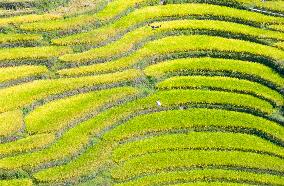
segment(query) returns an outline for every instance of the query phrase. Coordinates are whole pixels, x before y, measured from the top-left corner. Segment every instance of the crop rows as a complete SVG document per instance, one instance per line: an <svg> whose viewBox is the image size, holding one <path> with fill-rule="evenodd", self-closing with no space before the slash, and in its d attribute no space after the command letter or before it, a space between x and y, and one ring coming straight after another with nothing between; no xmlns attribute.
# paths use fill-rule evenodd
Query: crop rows
<svg viewBox="0 0 284 186"><path fill-rule="evenodd" d="M80 185L113 185L117 186L146 185L284 185L284 119L283 115L284 101L284 46L283 18L284 10L283 1L223 0L81 0L5 0L0 3L0 185Z"/></svg>
<svg viewBox="0 0 284 186"><path fill-rule="evenodd" d="M144 69L146 75L156 77L158 78L173 73L180 73L188 71L192 71L196 72L201 71L207 71L212 72L217 71L222 72L232 72L230 73L236 72L245 75L249 75L258 79L262 79L266 81L270 82L278 87L282 87L284 82L282 77L271 69L264 65L247 61L233 60L214 58L192 58L190 59L181 59L169 61L162 62L148 67ZM81 67L70 69L64 69L59 71L59 74L67 76L72 76L85 74L89 74L97 72L98 73L100 69L98 68L92 68L92 66L86 67ZM93 67L102 67L105 65L103 64L99 65L94 65Z"/></svg>
<svg viewBox="0 0 284 186"><path fill-rule="evenodd" d="M137 93L137 90L130 88L116 88L114 89L98 91L77 95L56 101L51 102L37 108L30 113L25 119L26 127L28 132L32 134L37 133L50 133L57 132L61 130L73 120L80 118L88 113L93 112L102 108L106 105L115 102L128 96Z"/></svg>
<svg viewBox="0 0 284 186"><path fill-rule="evenodd" d="M267 24L276 23L280 23L284 21L284 18L278 18L264 15L252 12L225 7L213 5L199 4L176 4L172 5L168 5L160 6L151 6L140 9L131 13L112 24L87 32L77 34L61 38L53 41L53 43L62 45L87 44L96 44L105 40L111 36L114 36L120 32L124 32L128 29L134 25L142 24L143 22L165 18L175 17L198 16L202 16L223 17L245 21L254 23L258 24L262 23Z"/></svg>
<svg viewBox="0 0 284 186"><path fill-rule="evenodd" d="M284 55L284 52L280 50L273 47L240 40L223 38L221 37L198 35L193 36L173 36L153 41L148 43L142 48L136 51L130 55L119 59L104 63L100 64L96 64L89 66L70 69L64 70L65 74L71 71L74 75L77 71L84 74L84 70L86 71L85 73L106 72L110 72L122 69L131 67L148 58L155 56L160 56L174 53L189 52L211 51L224 52L230 53L230 52L239 54L241 57L244 53L246 54L257 55L262 56L273 61L268 63L283 72L283 65L281 61ZM66 59L65 63L77 63L79 62L78 58L75 62L71 56L70 61ZM93 56L88 55L89 60L91 60ZM191 43L191 45L185 44L187 43ZM207 45L208 42L211 45Z"/></svg>
<svg viewBox="0 0 284 186"><path fill-rule="evenodd" d="M182 73L188 71L207 71L212 72L216 71L223 72L229 72L233 73L236 72L244 75L246 74L257 77L259 79L263 79L267 81L271 82L277 86L283 87L283 78L277 73L276 73L271 69L266 66L256 63L245 61L235 60L231 60L216 58L194 58L188 59L183 58L179 59L166 61L146 67L144 71L148 76L152 76L158 78L173 73Z"/></svg>
<svg viewBox="0 0 284 186"><path fill-rule="evenodd" d="M242 181L253 182L261 184L278 184L283 182L283 178L280 176L265 174L257 174L252 172L238 171L231 170L213 169L206 169L204 170L178 171L174 171L164 172L143 177L139 178L126 182L115 184L117 186L131 186L143 184L143 185L148 186L155 184L168 183L189 182L193 182L192 185L196 185L199 183L195 180L206 180L208 181L216 179L220 179L220 180L224 179L234 181ZM204 185L210 185L207 181ZM217 185L223 184L219 182L215 184ZM224 185L229 185L225 181ZM214 185L214 182L211 184Z"/></svg>
<svg viewBox="0 0 284 186"><path fill-rule="evenodd" d="M27 83L9 87L0 91L0 95L1 102L0 100L1 107L0 112L3 112L23 107L27 106L38 100L41 100L50 96L86 87L93 87L103 85L108 85L117 83L130 82L141 77L141 72L137 70L126 70L128 71L114 73L112 74L107 74L99 76L90 76L78 78L66 78L56 79L38 80Z"/></svg>
<svg viewBox="0 0 284 186"><path fill-rule="evenodd" d="M162 170L171 170L181 168L187 168L210 165L215 166L226 166L230 167L251 168L263 170L279 171L283 171L283 159L267 155L263 155L249 152L231 151L227 152L221 151L213 151L191 150L180 151L160 152L148 154L131 159L125 162L120 164L120 166L112 171L112 176L117 179L126 180L140 175L159 172Z"/></svg>
<svg viewBox="0 0 284 186"><path fill-rule="evenodd" d="M167 131L168 130L187 128L201 127L208 126L224 127L241 128L248 128L255 129L264 133L272 135L277 135L276 139L277 138L283 141L283 130L280 126L275 123L255 117L249 115L231 111L227 111L211 109L212 110L200 109L193 109L195 110L177 111L167 111L145 115L140 116L118 127L103 137L108 140L113 140L118 141L127 139L132 137L130 136L137 136L153 132L157 132L163 130ZM241 120L237 121L235 119L241 116ZM262 125L258 125L258 121L262 123ZM159 126L155 126L154 123L159 124ZM219 120L223 117L227 119ZM180 115L180 118L175 117Z"/></svg>
<svg viewBox="0 0 284 186"><path fill-rule="evenodd" d="M45 21L29 24L24 24L20 26L21 29L29 31L47 31L68 30L83 27L89 24L95 23L98 22L107 22L110 20L115 18L121 14L121 13L130 9L134 6L138 6L136 5L142 3L146 4L149 3L155 3L159 1L157 0L131 0L127 1L119 0L115 0L106 5L103 9L96 14L84 14L72 17L65 19L57 19L53 21Z"/></svg>
<svg viewBox="0 0 284 186"><path fill-rule="evenodd" d="M115 42L105 46L98 48L93 49L79 54L72 54L61 57L62 61L70 59L74 61L78 60L79 61L94 60L102 58L110 58L111 56L115 56L121 53L126 52L130 50L135 46L139 45L139 43L153 37L169 33L170 34L176 33L178 34L186 32L191 30L194 31L201 31L208 30L213 32L232 33L236 35L241 35L249 37L270 39L283 40L284 34L279 32L273 32L269 30L265 30L240 24L222 21L208 20L174 20L176 21L158 22L152 23L152 26L161 25L161 29L153 29L148 25L137 29L137 30L130 32L125 35L119 40ZM90 55L92 57L90 60Z"/></svg>
<svg viewBox="0 0 284 186"><path fill-rule="evenodd" d="M189 149L213 149L232 150L236 149L243 150L267 153L282 157L284 152L282 148L278 146L272 144L258 137L252 136L245 134L241 134L218 132L193 132L186 134L169 134L153 137L147 138L143 140L138 140L120 145L114 150L113 154L113 158L115 162L125 161L135 157L150 153L154 153L160 151L165 151ZM220 134L223 137L220 140ZM131 137L135 139L135 135Z"/></svg>
<svg viewBox="0 0 284 186"><path fill-rule="evenodd" d="M188 103L180 98L184 98L184 95L178 94L160 94L148 97L111 109L100 114L98 116L83 123L80 126L93 131L92 133L96 133L99 134L107 128L111 128L113 124L136 113L138 113L144 110L157 109L157 105L155 104L155 100L159 100L163 103L164 107L172 107ZM89 171L97 171L101 165L105 160L100 158L103 154L107 159L109 149L108 142L101 142L96 145L87 152L73 162L66 165L48 169L39 173L40 176L37 176L37 180L53 182L63 181L69 179L76 180L80 176L87 175ZM247 114L229 111L208 110L208 113L203 109L194 112L185 112L204 119L209 116L212 111L212 118L208 118L207 122L211 120L214 125L217 122L222 126L220 127L232 124L233 128L236 127L256 129L256 130L269 136L277 134L274 138L279 139L281 142L283 134L280 134L283 128L277 124L267 120ZM104 138L107 141L114 139L115 134L119 134L118 136L122 137L123 135L122 131L132 130L125 124L115 130L112 130L110 134L107 133ZM175 111L172 116L172 119L180 120L175 122L171 122L172 124L176 124L179 129L178 123L184 118L191 118L187 116L179 116L178 118ZM158 117L161 119L165 119L165 123L169 118ZM220 113L220 118L213 115ZM228 118L228 122L223 121L225 117ZM148 124L149 120L142 120ZM139 129L134 125L128 125L133 127ZM153 121L154 122L158 121L156 117ZM209 123L204 122L205 125L209 125ZM151 125L156 130L155 125ZM258 124L262 122L262 126ZM10 160L12 166L12 162L16 162ZM250 127L246 124L252 125ZM198 120L195 121L199 123Z"/></svg>
<svg viewBox="0 0 284 186"><path fill-rule="evenodd" d="M283 105L283 96L275 91L271 89L257 83L245 80L241 80L236 78L220 77L216 77L212 76L208 77L204 76L179 76L171 78L170 78L158 83L156 88L163 89L178 89L201 88L218 89L232 91L237 91L247 93L249 93L272 100L275 103L280 106Z"/></svg>

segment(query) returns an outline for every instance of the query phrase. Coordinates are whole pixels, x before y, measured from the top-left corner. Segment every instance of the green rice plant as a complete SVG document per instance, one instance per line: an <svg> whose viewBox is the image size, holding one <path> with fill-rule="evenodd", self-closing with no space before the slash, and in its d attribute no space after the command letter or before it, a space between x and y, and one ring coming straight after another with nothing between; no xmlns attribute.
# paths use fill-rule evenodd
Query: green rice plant
<svg viewBox="0 0 284 186"><path fill-rule="evenodd" d="M43 37L41 35L37 34L0 34L0 44L16 43L23 42L28 42L39 41L43 39Z"/></svg>
<svg viewBox="0 0 284 186"><path fill-rule="evenodd" d="M228 72L232 73L236 72L241 74L253 76L257 79L262 79L271 82L277 86L283 88L284 82L283 77L270 68L261 64L255 63L253 62L227 59L203 57L201 58L184 58L173 60L166 61L162 62L146 67L144 71L147 76L151 76L156 78L160 78L168 74L175 73L180 73L188 71L198 72L199 71L206 71Z"/></svg>
<svg viewBox="0 0 284 186"><path fill-rule="evenodd" d="M273 45L279 48L284 50L284 42L278 42Z"/></svg>
<svg viewBox="0 0 284 186"><path fill-rule="evenodd" d="M45 47L26 47L10 48L6 48L0 49L1 56L0 57L0 61L5 61L24 60L38 60L47 59L55 57L59 57L61 55L72 52L72 49L69 47L48 46L47 46Z"/></svg>
<svg viewBox="0 0 284 186"><path fill-rule="evenodd" d="M55 135L53 134L40 134L38 135L34 135L26 137L27 138L20 139L16 141L11 142L2 144L0 144L0 156L8 156L16 154L25 153L29 152L30 151L40 149L46 146L51 144L55 139Z"/></svg>
<svg viewBox="0 0 284 186"><path fill-rule="evenodd" d="M76 159L70 164L59 166L42 170L34 174L33 177L40 183L50 183L48 184L63 183L67 180L69 181L78 182L79 177L81 176L85 176L93 173L90 173L99 169L105 162L109 160L108 158L111 152L110 149L110 145L106 143L102 143L99 141L95 146L87 150L83 155L85 159L86 160L80 159ZM84 155L87 154L87 156Z"/></svg>
<svg viewBox="0 0 284 186"><path fill-rule="evenodd" d="M131 114L144 110L157 108L156 100L160 100L164 107L169 107L186 103L189 101L188 97L181 93L184 91L172 91L168 92L160 92L146 98L137 100L121 106L110 109L85 122L78 125L72 130L66 132L59 141L49 148L43 151L7 158L0 160L0 168L3 169L32 168L53 160L53 161L71 156L87 144L93 134L99 133L121 119L127 118ZM242 127L248 127L248 124L252 123L252 128L256 127L260 130L270 134L279 139L283 139L283 131L282 127L270 121L254 116L248 114L221 110L218 112L225 113L218 118L210 115L219 122L225 121L219 118L229 118L228 119L227 125L239 122ZM79 158L77 163L68 165L65 171L72 172L60 178L61 179L65 179L65 178L75 174L77 175L86 174L85 169L81 172L72 166L79 166L86 163L90 164L86 159L90 158L88 154ZM204 118L214 111L201 109L199 112L194 113L194 111L190 112L194 116L200 116L200 118ZM182 117L177 117L174 113L175 118L184 118ZM56 175L54 179L59 179ZM90 161L94 161L97 159L91 155L95 160ZM262 122L262 126L258 124ZM209 119L209 121L214 121ZM191 117L186 116L187 118Z"/></svg>
<svg viewBox="0 0 284 186"><path fill-rule="evenodd" d="M60 139L48 147L40 151L32 152L19 155L11 157L7 157L0 160L0 168L5 170L16 171L21 169L32 170L39 167L45 167L42 165L48 165L52 162L61 161L65 162L71 158L78 155L90 142L91 139L96 140L87 132L91 127L90 125L88 129L85 129L79 125L71 129L65 133L63 135ZM53 166L55 165L53 162Z"/></svg>
<svg viewBox="0 0 284 186"><path fill-rule="evenodd" d="M129 9L133 8L134 6L142 3L146 4L151 3L156 3L159 1L157 0L126 0L128 1L122 0L117 0L110 2L106 7L97 13L95 14L85 14L67 18L63 19L59 19L48 21L44 21L33 23L22 24L20 27L22 30L31 31L49 31L66 30L70 30L82 27L92 23L99 22L106 23L112 19L118 16L122 13Z"/></svg>
<svg viewBox="0 0 284 186"><path fill-rule="evenodd" d="M172 184L172 186L196 186L194 185L199 186L229 186L227 185L232 186L251 186L251 184L245 183L228 182L226 181L208 181L210 182L206 181L205 182L199 181L195 181L197 182L184 183L176 184Z"/></svg>
<svg viewBox="0 0 284 186"><path fill-rule="evenodd" d="M136 100L120 106L112 108L102 113L91 119L84 122L67 132L63 136L61 140L52 147L39 153L33 153L33 154L0 160L0 168L13 169L24 167L28 168L38 166L39 162L45 162L55 158L56 157L61 159L65 156L69 156L74 153L90 139L90 135L98 134L111 127L117 122L126 118L133 114L138 113L144 110L154 110L158 108L155 101L160 100L165 107L177 106L185 103L188 101L181 99L185 96L182 94L172 94L168 96L163 92L145 98ZM284 132L282 127L276 123L265 119L248 114L239 112L222 110L198 109L194 109L187 112L190 115L173 113L171 119L164 117L159 117L160 119L165 118L164 122L176 119L182 120L182 118L193 118L199 116L195 121L202 121L202 119L207 118L204 124L207 126L211 124L208 121L216 125L227 127L229 126L241 128L254 129L273 136L277 139L283 140ZM37 177L40 181L55 182L70 179L76 179L80 176L87 175L91 172L95 171L103 162L100 158L108 158L105 156L101 156L101 153L108 153L104 146L112 145L111 141L116 140L115 136L123 137L123 134L128 132L128 128L124 127L125 130L113 129L115 130L105 134L103 139L106 143L98 143L92 147L84 154L68 164L40 171L38 175L43 175ZM159 119L156 117L152 121L156 123L152 125L154 127ZM140 120L145 123L150 120L148 119ZM171 124L178 124L180 121L173 122ZM126 124L122 125L132 128ZM262 126L258 124L262 122ZM37 158L37 162L33 161Z"/></svg>
<svg viewBox="0 0 284 186"><path fill-rule="evenodd" d="M6 112L1 114L0 115L0 137L7 137L12 135L23 128L23 117L21 111L17 110L15 111Z"/></svg>
<svg viewBox="0 0 284 186"><path fill-rule="evenodd" d="M107 141L119 141L126 140L134 136L139 136L144 135L148 133L152 133L162 131L167 131L181 129L186 129L202 127L213 127L224 128L228 127L232 128L249 129L254 129L263 133L273 136L281 141L284 141L284 130L279 124L257 117L248 114L231 111L222 110L214 109L206 109L198 108L200 109L180 110L166 111L150 114L142 115L135 118L117 127L108 133L105 134L103 138Z"/></svg>
<svg viewBox="0 0 284 186"><path fill-rule="evenodd" d="M107 25L90 31L72 35L53 40L51 41L55 44L64 45L92 44L97 44L110 38L118 34L126 31L130 28L133 28L134 25L140 25L144 22L154 20L173 17L175 18L189 16L207 16L224 18L228 18L238 20L245 22L252 22L258 24L264 24L283 23L284 19L282 18L264 15L263 14L227 7L215 5L205 4L193 4L173 4L154 6L150 6L139 9L123 17L112 24Z"/></svg>
<svg viewBox="0 0 284 186"><path fill-rule="evenodd" d="M85 67L78 68L66 70L62 71L67 75L67 72L75 74L82 73L109 72L131 67L146 58L149 58L155 56L167 55L173 53L188 52L197 51L195 52L204 51L222 52L233 53L238 53L241 57L245 53L253 55L262 56L269 59L273 60L273 65L280 68L284 68L283 62L284 56L284 51L276 48L251 42L233 39L229 39L220 37L213 36L199 35L192 36L173 36L153 41L148 43L142 48L130 55L116 60L100 64L97 64ZM66 63L80 63L80 61L75 60L74 62L72 58L69 59L63 56L59 59ZM92 58L90 55L90 61ZM60 70L59 73L63 73Z"/></svg>
<svg viewBox="0 0 284 186"><path fill-rule="evenodd" d="M46 98L50 96L81 88L112 84L117 83L130 82L142 77L142 72L138 70L132 70L134 69L125 71L97 76L91 76L76 78L67 78L55 79L39 80L10 87L0 90L0 113L8 111L13 110L27 106L38 100Z"/></svg>
<svg viewBox="0 0 284 186"><path fill-rule="evenodd" d="M193 150L186 150L184 151L180 151L160 152L148 154L134 158L122 163L117 167L112 170L112 177L118 180L126 180L143 174L158 173L164 170L172 170L180 168L206 167L209 166L223 166L245 168L250 168L254 169L271 171L275 171L284 172L284 160L280 158L267 155L248 152L234 151L215 151Z"/></svg>
<svg viewBox="0 0 284 186"><path fill-rule="evenodd" d="M147 44L142 48L141 53L148 54L144 51L142 51L147 49L152 51L148 53L157 54L162 54L174 52L178 51L183 52L194 50L204 50L228 52L247 53L261 56L275 60L276 64L283 65L282 61L284 58L284 51L282 51L273 47L255 43L233 39L229 39L220 37L201 35L194 36L177 36L169 37L154 41ZM164 44L167 44L168 49L166 49ZM188 43L192 43L189 46ZM156 51L154 53L154 47ZM210 43L210 45L207 44Z"/></svg>
<svg viewBox="0 0 284 186"><path fill-rule="evenodd" d="M0 185L3 186L32 186L33 184L31 179L12 179L10 180L0 180Z"/></svg>
<svg viewBox="0 0 284 186"><path fill-rule="evenodd" d="M66 98L53 101L35 109L25 117L26 129L30 134L39 133L50 133L62 131L65 128L71 123L81 118L89 113L96 112L105 107L106 105L115 103L120 100L136 94L138 93L138 90L128 87L119 87L121 88L116 88L97 91L81 94Z"/></svg>
<svg viewBox="0 0 284 186"><path fill-rule="evenodd" d="M11 157L7 157L0 160L0 169L10 170L10 171L22 169L32 170L36 168L41 167L47 164L48 166L50 162L54 162L58 161L60 162L68 160L73 157L78 155L86 146L92 142L96 144L96 138L93 140L94 136L100 127L104 126L107 123L111 123L114 119L119 118L122 114L109 115L108 113L104 114L99 114L95 117L96 123L90 120L83 122L79 124L62 134L62 135L57 141L46 148L40 151L23 154ZM129 110L135 110L134 104ZM102 113L112 111L111 107L110 109ZM125 111L123 110L119 110L119 113ZM134 94L135 90L131 96ZM136 95L140 94L140 92Z"/></svg>
<svg viewBox="0 0 284 186"><path fill-rule="evenodd" d="M27 65L23 66L13 67L0 68L0 83L25 78L29 78L29 77L42 75L48 72L48 69L44 66L38 66Z"/></svg>
<svg viewBox="0 0 284 186"><path fill-rule="evenodd" d="M275 11L284 12L283 10L284 6L284 2L282 1L275 0L271 1L268 1L264 2L256 0L233 0L243 5L251 7L255 7L263 9L267 9L273 11Z"/></svg>
<svg viewBox="0 0 284 186"><path fill-rule="evenodd" d="M271 114L274 110L271 104L265 101L250 95L233 93L231 92L214 91L200 90L172 90L168 91L164 91L160 93L158 91L157 96L161 95L164 98L160 101L163 103L164 99L171 99L172 96L178 96L181 100L182 102L190 104L213 104L230 105L243 108L246 108L258 111L269 114Z"/></svg>
<svg viewBox="0 0 284 186"><path fill-rule="evenodd" d="M50 31L67 30L73 29L82 26L98 21L98 19L96 15L94 14L82 14L84 15L80 15L73 17L68 17L70 18L52 20L36 22L32 23L21 24L20 27L20 29L27 31L42 31L46 32Z"/></svg>
<svg viewBox="0 0 284 186"><path fill-rule="evenodd" d="M246 93L250 93L271 100L279 106L284 105L284 99L282 95L274 90L271 89L258 83L240 79L236 78L225 77L217 76L179 76L170 78L158 83L156 86L159 89L175 89L198 88L203 88L218 89L232 91L238 91Z"/></svg>
<svg viewBox="0 0 284 186"><path fill-rule="evenodd" d="M210 180L222 180L224 179L232 181L251 182L262 184L268 184L275 185L283 183L284 179L282 176L267 174L260 174L252 172L241 171L233 170L211 169L204 169L202 170L175 171L163 172L146 176L129 181L113 184L116 186L134 186L139 185L150 186L163 183L184 182L188 182L192 181L201 180L207 181L208 186Z"/></svg>
<svg viewBox="0 0 284 186"><path fill-rule="evenodd" d="M40 15L34 14L29 14L31 15L26 15L16 16L4 18L0 18L0 27L7 26L10 24L16 24L29 23L38 21L47 20L52 20L57 19L61 17L60 15L50 14L44 14Z"/></svg>
<svg viewBox="0 0 284 186"><path fill-rule="evenodd" d="M49 160L57 155L57 157L69 156L71 149L74 154L74 149L78 150L80 146L84 145L91 135L98 135L105 134L103 137L103 141L98 142L87 151L76 159L64 165L43 170L35 175L36 179L41 182L63 182L67 180L76 180L80 177L90 175L90 172L96 172L105 162L110 156L114 138L111 136L119 136L118 130L114 129L114 133L107 130L113 127L116 123L140 113L160 109L155 101L160 100L164 108L171 108L188 103L188 99L184 98L184 94L169 92L171 93L159 92L144 98L129 102L102 112L95 117L84 122L67 132L61 141L59 146L50 149L42 153L41 155L35 154L27 156L22 156L0 160L0 168L9 169L14 169L22 167L35 167L39 165L32 160L36 159L43 162L44 158ZM234 124L236 121L242 128L255 128L258 130L271 135L276 139L284 140L283 138L284 134L283 128L276 123L263 118L248 114L239 112L222 110L216 110L215 112L205 109L197 109L193 116L199 116L203 119L211 115L219 124L224 118L228 118L228 122L224 123L224 125ZM155 122L160 120L156 118ZM46 154L50 154L47 158ZM264 125L259 125L260 122ZM60 155L57 154L61 151ZM221 115L218 117L215 115Z"/></svg>
<svg viewBox="0 0 284 186"><path fill-rule="evenodd" d="M269 27L276 30L284 32L284 26L281 24L276 24L274 25L270 25Z"/></svg>
<svg viewBox="0 0 284 186"><path fill-rule="evenodd" d="M185 95L180 92L176 94L170 94L166 95L165 92L162 92L141 100L138 100L129 104L133 107L125 106L116 110L115 109L107 111L101 115L99 115L95 118L85 122L84 125L91 125L91 124L97 128L92 130L99 132L110 125L116 121L124 118L128 115L138 110L156 107L156 100L160 100L165 107L170 106L186 103L188 99ZM95 146L86 153L74 161L66 165L56 167L44 170L35 175L36 178L41 181L53 182L58 181L69 179L75 179L74 177L85 175L88 175L88 171L96 170L103 162L98 158L106 155L101 155L102 152L98 152L102 149L105 154L108 151L102 148L107 144L105 144L100 147ZM245 116L252 116L245 114L244 117L238 115L236 118L242 118L245 120L240 122L241 125L247 124L249 119ZM273 130L277 127L276 131L273 131L272 134L277 133L281 130L281 126L276 125L270 126ZM114 139L112 135L106 140L110 139ZM257 127L260 121L256 121ZM218 122L222 121L219 117ZM227 115L232 117L231 113ZM220 118L226 118L224 115ZM98 154L98 156L94 156L94 154ZM233 121L228 122L233 124ZM246 125L242 127L248 127ZM182 118L181 116L177 118ZM203 111L200 112L203 113ZM266 127L263 128L266 129Z"/></svg>
<svg viewBox="0 0 284 186"><path fill-rule="evenodd" d="M262 138L246 134L236 133L214 132L191 132L187 134L167 134L156 136L128 142L122 144L115 148L112 154L112 159L116 162L126 161L134 157L140 156L145 154L158 152L160 151L164 151L190 149L212 149L235 150L239 150L269 153L278 156L284 157L284 150L283 148L272 143L262 139ZM134 139L139 136L132 136L130 132L131 139Z"/></svg>
<svg viewBox="0 0 284 186"><path fill-rule="evenodd" d="M188 99L180 92L171 91L169 92L160 92L152 95L145 98L136 100L107 110L80 124L66 132L55 144L44 150L38 152L6 158L0 160L0 169L13 170L24 168L29 170L40 166L51 161L54 161L69 158L76 154L89 143L89 141L94 135L98 135L108 128L112 127L115 123L125 119L134 114L147 110L154 110L159 108L156 103L157 99L161 101L164 107L169 108L188 103ZM89 174L97 170L107 159L108 150L110 143L98 143L92 147L86 152L73 161L64 165L40 171L36 176L39 181L50 182L70 180L78 179L78 177ZM226 111L229 113L221 118L233 117L243 125L247 126L247 124L254 121L258 129L261 123L268 126L265 127L267 133L274 135L279 139L279 134L283 129L274 122L248 114L231 111ZM204 109L199 112L204 114ZM273 132L268 131L271 127Z"/></svg>
<svg viewBox="0 0 284 186"><path fill-rule="evenodd" d="M138 6L139 5L148 5L157 4L161 1L157 0L121 0L117 0L110 3L103 9L99 12L97 14L98 17L101 21L105 22L115 17L125 11L132 8L132 9Z"/></svg>
<svg viewBox="0 0 284 186"><path fill-rule="evenodd" d="M82 53L66 55L60 59L72 59L72 61L86 61L99 59L104 58L109 58L112 56L118 55L124 52L128 52L136 45L142 42L148 38L161 34L165 34L168 32L173 32L191 30L208 30L218 32L226 32L232 34L254 37L259 38L265 38L284 40L284 33L271 31L240 24L230 22L211 20L174 20L172 21L156 22L151 25L161 25L161 28L157 29L153 29L149 26L145 26L128 33L119 40L102 47L92 49L88 51Z"/></svg>

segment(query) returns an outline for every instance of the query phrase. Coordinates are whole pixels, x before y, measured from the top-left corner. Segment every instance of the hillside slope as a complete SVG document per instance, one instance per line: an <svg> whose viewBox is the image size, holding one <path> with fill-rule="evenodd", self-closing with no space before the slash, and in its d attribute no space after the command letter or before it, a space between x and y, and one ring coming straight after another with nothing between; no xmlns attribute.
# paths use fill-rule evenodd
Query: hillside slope
<svg viewBox="0 0 284 186"><path fill-rule="evenodd" d="M265 1L245 0L94 0L83 1L63 0L5 0L0 3L0 185L113 185L117 186L160 185L284 185L284 1L278 0Z"/></svg>

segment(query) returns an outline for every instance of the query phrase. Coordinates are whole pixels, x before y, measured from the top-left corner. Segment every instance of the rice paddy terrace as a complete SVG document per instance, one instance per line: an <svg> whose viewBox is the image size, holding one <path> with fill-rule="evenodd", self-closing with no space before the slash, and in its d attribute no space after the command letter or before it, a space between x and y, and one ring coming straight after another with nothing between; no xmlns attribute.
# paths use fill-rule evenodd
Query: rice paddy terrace
<svg viewBox="0 0 284 186"><path fill-rule="evenodd" d="M117 186L188 185L284 185L284 4L283 0L99 0L0 0L0 186L47 185L113 185Z"/></svg>

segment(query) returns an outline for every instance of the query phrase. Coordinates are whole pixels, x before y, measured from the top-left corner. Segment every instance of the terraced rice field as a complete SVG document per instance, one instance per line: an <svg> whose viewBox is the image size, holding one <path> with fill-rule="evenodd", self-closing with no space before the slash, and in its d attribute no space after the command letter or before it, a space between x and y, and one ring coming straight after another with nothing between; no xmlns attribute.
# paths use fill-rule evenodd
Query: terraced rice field
<svg viewBox="0 0 284 186"><path fill-rule="evenodd" d="M53 185L143 186L164 185L284 185L284 1L280 0L116 0L0 0L0 186Z"/></svg>

